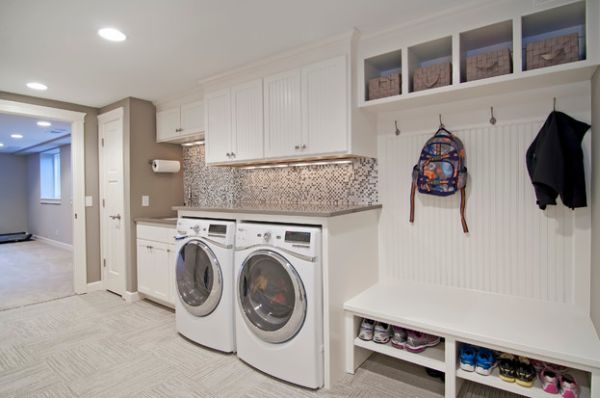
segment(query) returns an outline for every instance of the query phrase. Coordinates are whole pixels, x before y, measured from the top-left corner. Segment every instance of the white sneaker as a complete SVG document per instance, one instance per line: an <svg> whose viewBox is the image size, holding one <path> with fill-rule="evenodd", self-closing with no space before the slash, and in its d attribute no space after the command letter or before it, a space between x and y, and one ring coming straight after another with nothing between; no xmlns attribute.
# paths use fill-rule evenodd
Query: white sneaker
<svg viewBox="0 0 600 398"><path fill-rule="evenodd" d="M359 338L366 341L370 341L373 340L374 328L375 321L365 318L364 318L361 324L359 334Z"/></svg>

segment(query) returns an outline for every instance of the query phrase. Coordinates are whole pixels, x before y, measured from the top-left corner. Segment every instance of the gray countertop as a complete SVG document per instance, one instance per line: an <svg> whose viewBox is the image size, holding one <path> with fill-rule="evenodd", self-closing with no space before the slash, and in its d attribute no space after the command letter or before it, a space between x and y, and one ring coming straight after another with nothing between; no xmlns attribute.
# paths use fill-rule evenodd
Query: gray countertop
<svg viewBox="0 0 600 398"><path fill-rule="evenodd" d="M177 224L177 218L170 217L168 218L148 218L141 217L139 218L134 218L135 223L149 223L167 225L172 226L176 226Z"/></svg>
<svg viewBox="0 0 600 398"><path fill-rule="evenodd" d="M381 208L382 204L364 205L294 205L272 204L267 204L263 205L245 205L226 207L205 207L179 206L173 207L173 210L182 211L196 211L209 212L232 213L279 215L314 217L333 217L352 213Z"/></svg>

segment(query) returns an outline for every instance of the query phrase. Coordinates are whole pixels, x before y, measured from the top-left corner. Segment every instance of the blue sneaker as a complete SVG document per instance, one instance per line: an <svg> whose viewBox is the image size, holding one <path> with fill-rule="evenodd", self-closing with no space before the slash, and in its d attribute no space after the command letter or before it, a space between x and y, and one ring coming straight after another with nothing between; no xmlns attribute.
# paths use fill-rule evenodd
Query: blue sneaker
<svg viewBox="0 0 600 398"><path fill-rule="evenodd" d="M476 349L472 346L467 344L461 344L459 352L459 358L460 368L466 371L472 372L475 371L476 357L477 353Z"/></svg>
<svg viewBox="0 0 600 398"><path fill-rule="evenodd" d="M493 351L486 348L479 348L479 351L477 352L476 359L475 371L479 374L486 376L490 375L492 371L496 364L496 359L495 355Z"/></svg>

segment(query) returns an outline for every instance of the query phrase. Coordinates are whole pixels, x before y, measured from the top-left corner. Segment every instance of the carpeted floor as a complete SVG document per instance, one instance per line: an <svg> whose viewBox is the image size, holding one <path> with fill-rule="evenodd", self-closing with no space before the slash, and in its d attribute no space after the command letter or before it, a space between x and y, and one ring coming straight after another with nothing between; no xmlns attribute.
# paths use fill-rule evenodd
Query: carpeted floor
<svg viewBox="0 0 600 398"><path fill-rule="evenodd" d="M72 252L58 248L39 241L28 241L26 242L0 244L0 310L32 304L69 296L74 294L73 285Z"/></svg>
<svg viewBox="0 0 600 398"><path fill-rule="evenodd" d="M75 296L0 312L0 397L228 397L268 398L349 397L440 397L443 393L442 382L427 377L423 369L381 356L373 356L354 376L348 375L331 390L312 391L286 384L261 373L241 362L235 355L226 355L197 346L176 334L174 313L170 310L146 301L128 304L119 297L107 292L96 292L85 295ZM470 398L489 396L490 390L468 383L461 394Z"/></svg>

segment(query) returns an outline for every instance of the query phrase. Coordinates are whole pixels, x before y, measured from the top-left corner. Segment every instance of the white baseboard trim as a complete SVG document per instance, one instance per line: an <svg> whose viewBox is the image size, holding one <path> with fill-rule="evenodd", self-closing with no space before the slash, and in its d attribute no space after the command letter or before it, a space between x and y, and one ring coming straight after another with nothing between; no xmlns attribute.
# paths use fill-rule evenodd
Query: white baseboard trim
<svg viewBox="0 0 600 398"><path fill-rule="evenodd" d="M97 282L88 283L87 286L87 292L89 293L95 291L104 290L102 281L95 281Z"/></svg>
<svg viewBox="0 0 600 398"><path fill-rule="evenodd" d="M124 300L128 303L131 303L139 301L142 299L138 291L134 292L126 291L123 295Z"/></svg>
<svg viewBox="0 0 600 398"><path fill-rule="evenodd" d="M69 244L61 242L47 238L37 235L33 235L34 239L56 247L64 249L69 251L73 251L73 247L72 244Z"/></svg>

